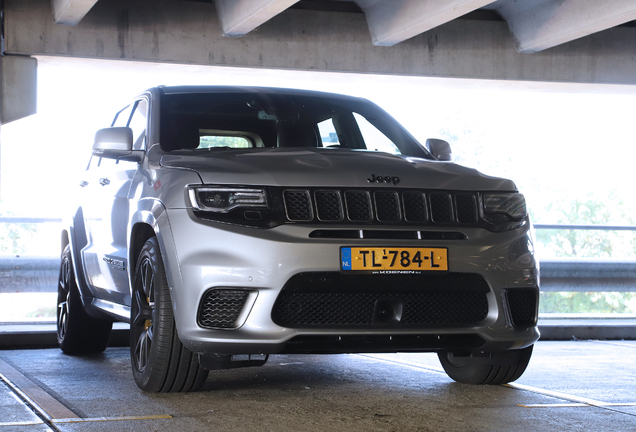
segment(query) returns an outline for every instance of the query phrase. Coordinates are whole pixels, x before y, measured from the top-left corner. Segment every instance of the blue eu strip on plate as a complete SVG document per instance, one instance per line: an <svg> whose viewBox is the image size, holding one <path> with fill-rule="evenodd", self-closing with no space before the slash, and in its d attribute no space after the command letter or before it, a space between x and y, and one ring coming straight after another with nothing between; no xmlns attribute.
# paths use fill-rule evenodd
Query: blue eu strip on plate
<svg viewBox="0 0 636 432"><path fill-rule="evenodd" d="M352 270L351 248L341 248L341 266L342 270Z"/></svg>

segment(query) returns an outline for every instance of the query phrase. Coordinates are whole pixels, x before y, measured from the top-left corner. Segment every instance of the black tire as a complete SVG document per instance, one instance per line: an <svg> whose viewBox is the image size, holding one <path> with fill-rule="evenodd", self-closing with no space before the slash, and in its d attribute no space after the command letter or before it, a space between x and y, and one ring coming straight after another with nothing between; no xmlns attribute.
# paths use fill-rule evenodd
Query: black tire
<svg viewBox="0 0 636 432"><path fill-rule="evenodd" d="M60 272L58 283L57 316L57 338L59 346L64 353L72 355L82 355L100 353L104 351L108 345L112 327L112 321L97 319L87 314L83 307L73 269L70 247L68 244L62 254Z"/></svg>
<svg viewBox="0 0 636 432"><path fill-rule="evenodd" d="M199 366L198 355L190 351L180 342L175 325L172 304L164 267L156 236L146 242L141 251L138 258L133 286L133 295L131 311L131 341L130 345L132 369L135 381L140 389L149 392L185 392L198 390L206 380L208 372Z"/></svg>
<svg viewBox="0 0 636 432"><path fill-rule="evenodd" d="M532 345L523 349L499 352L483 353L468 355L457 354L450 352L442 352L438 353L439 360L448 376L457 382L476 385L487 384L493 385L506 383L515 381L523 374L530 360L534 346Z"/></svg>

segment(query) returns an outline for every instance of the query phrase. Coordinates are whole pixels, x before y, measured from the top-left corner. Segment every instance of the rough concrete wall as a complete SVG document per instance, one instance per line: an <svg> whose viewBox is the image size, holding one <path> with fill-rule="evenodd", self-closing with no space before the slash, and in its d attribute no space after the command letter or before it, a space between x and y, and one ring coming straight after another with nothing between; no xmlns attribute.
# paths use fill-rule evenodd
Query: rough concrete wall
<svg viewBox="0 0 636 432"><path fill-rule="evenodd" d="M619 27L599 33L535 54L520 54L515 49L513 40L506 23L501 21L456 20L392 47L379 47L372 44L364 14L289 10L284 12L242 38L223 38L213 3L155 0L117 0L99 1L75 28L54 23L49 0L5 0L6 49L9 54L52 55L215 65L428 76L508 80L622 84L636 84L636 27Z"/></svg>

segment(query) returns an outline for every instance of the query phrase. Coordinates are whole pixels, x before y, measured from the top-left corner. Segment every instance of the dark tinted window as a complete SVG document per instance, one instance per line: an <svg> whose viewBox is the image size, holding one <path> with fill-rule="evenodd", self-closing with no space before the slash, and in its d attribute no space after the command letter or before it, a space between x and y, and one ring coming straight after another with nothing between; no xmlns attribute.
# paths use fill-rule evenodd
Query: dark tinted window
<svg viewBox="0 0 636 432"><path fill-rule="evenodd" d="M362 150L385 151L395 154L430 158L413 137L385 112L375 105L362 99L354 99L315 95L301 95L270 93L201 93L197 94L174 94L164 95L161 102L161 146L165 151L182 150L202 150L201 140L208 130L222 130L224 135L249 137L256 147L303 147L346 148ZM370 125L375 133L369 133Z"/></svg>

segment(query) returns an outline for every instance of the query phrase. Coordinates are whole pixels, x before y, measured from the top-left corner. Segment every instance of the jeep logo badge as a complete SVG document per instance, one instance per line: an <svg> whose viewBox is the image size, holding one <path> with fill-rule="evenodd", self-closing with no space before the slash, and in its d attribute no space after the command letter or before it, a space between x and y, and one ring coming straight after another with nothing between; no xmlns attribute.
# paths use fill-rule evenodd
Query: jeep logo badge
<svg viewBox="0 0 636 432"><path fill-rule="evenodd" d="M370 183L388 183L386 184L393 183L391 184L396 185L398 184L400 180L398 177L394 176L393 177L389 176L377 176L374 174L372 174L371 177L366 180Z"/></svg>

